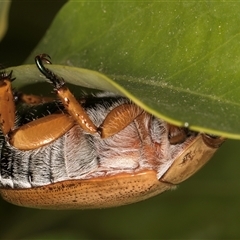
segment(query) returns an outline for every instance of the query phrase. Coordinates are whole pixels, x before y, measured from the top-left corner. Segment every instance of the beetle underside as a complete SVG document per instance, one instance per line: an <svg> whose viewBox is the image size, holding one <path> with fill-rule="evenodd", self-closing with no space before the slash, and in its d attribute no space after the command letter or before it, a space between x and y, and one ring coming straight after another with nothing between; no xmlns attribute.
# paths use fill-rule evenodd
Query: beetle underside
<svg viewBox="0 0 240 240"><path fill-rule="evenodd" d="M68 89L63 79L53 73L43 65L43 61L50 63L47 55L43 54L36 57L36 63L39 69L53 85L59 99L58 101L52 100L42 104L42 98L35 97L34 105L30 104L24 108L15 115L15 97L11 88L11 75L2 74L0 82L0 120L1 124L0 149L1 153L0 164L0 192L3 198L12 203L22 206L53 209L98 208L118 206L143 200L172 188L192 175L208 161L225 139L194 132L188 129L174 126L147 113L126 98L109 93L100 94L95 96L86 96L78 102ZM22 93L21 98L29 104L29 98Z"/></svg>

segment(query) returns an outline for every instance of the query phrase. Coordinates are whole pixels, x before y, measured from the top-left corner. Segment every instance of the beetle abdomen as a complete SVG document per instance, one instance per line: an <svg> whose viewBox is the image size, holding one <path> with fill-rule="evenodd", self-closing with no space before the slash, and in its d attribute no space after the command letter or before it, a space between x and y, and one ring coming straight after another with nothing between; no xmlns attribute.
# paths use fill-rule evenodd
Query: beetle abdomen
<svg viewBox="0 0 240 240"><path fill-rule="evenodd" d="M45 185L70 178L77 172L79 177L91 168L91 166L96 165L96 157L90 147L86 137L79 138L77 143L71 143L71 133L78 135L82 131L77 126L73 128L62 137L51 143L38 149L26 151L18 150L7 143L4 147L1 162L1 183L3 187L20 188L27 188Z"/></svg>
<svg viewBox="0 0 240 240"><path fill-rule="evenodd" d="M176 188L175 186L170 184L158 181L155 171L143 171L145 172L140 172L133 175L127 174L123 174L106 178L102 177L95 179L83 180L65 181L37 188L16 190L12 189L1 189L2 197L9 202L18 205L28 207L50 209L84 209L101 208L114 207L131 203L143 200L156 195L167 190Z"/></svg>
<svg viewBox="0 0 240 240"><path fill-rule="evenodd" d="M54 183L61 181L77 179L86 179L104 176L109 176L120 173L125 172L133 173L147 167L151 168L144 156L142 147L143 143L139 136L137 125L133 122L119 133L107 139L103 139L97 134L92 135L85 132L77 125L74 126L60 138L51 143L40 148L26 151L20 150L12 146L2 137L2 142L0 165L0 187L18 189L36 187ZM96 125L99 125L105 118L108 112L113 108L129 101L123 97L104 97L85 100L85 107L88 113ZM43 115L51 114L54 111L49 111L50 108L46 108L47 110ZM148 125L150 119L149 115L145 120ZM27 121L32 121L30 113ZM18 122L24 122L20 118ZM58 127L61 131L61 126Z"/></svg>

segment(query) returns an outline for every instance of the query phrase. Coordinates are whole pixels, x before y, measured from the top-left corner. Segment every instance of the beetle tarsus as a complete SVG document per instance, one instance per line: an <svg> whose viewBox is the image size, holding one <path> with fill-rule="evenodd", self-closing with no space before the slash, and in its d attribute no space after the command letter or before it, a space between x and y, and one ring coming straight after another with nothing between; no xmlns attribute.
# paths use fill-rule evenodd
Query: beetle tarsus
<svg viewBox="0 0 240 240"><path fill-rule="evenodd" d="M7 79L11 82L12 82L16 79L12 77L12 75L13 71L10 71L10 73L5 73L7 72L4 71L0 72L0 80L4 80Z"/></svg>
<svg viewBox="0 0 240 240"><path fill-rule="evenodd" d="M12 82L17 78L13 78L12 76L13 70L12 72L11 70L9 74L6 74L6 78L7 78Z"/></svg>
<svg viewBox="0 0 240 240"><path fill-rule="evenodd" d="M44 66L43 62L45 62L49 64L51 64L50 57L48 54L40 54L35 57L35 62L38 68L43 75L48 79L51 84L53 84L55 90L57 90L64 86L65 84L65 83L64 79L60 77L55 74L49 69Z"/></svg>

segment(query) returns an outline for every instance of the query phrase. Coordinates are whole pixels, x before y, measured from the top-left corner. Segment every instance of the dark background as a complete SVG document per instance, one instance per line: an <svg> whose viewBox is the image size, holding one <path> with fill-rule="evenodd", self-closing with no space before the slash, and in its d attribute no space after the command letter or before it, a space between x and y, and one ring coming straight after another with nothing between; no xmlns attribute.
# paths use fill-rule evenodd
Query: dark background
<svg viewBox="0 0 240 240"><path fill-rule="evenodd" d="M6 35L0 44L0 60L6 67L13 66L21 65L29 55L36 45L41 39L50 25L55 16L59 10L67 1L59 0L54 1L42 0L41 1L37 0L32 1L26 0L13 0L11 5L9 17L9 28Z"/></svg>

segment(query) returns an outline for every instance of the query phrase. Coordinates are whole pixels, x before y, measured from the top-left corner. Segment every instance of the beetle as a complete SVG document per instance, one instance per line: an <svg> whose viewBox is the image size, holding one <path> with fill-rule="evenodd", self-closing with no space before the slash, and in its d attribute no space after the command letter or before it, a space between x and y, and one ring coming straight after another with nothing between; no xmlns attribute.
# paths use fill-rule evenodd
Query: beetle
<svg viewBox="0 0 240 240"><path fill-rule="evenodd" d="M12 74L0 73L0 195L9 202L20 206L49 209L82 209L115 207L140 201L156 195L170 189L174 189L176 185L187 179L202 167L211 157L224 141L224 138L192 131L187 128L174 126L148 113L123 96L105 92L95 95L85 96L77 100L69 90L63 78L59 77L44 65L51 64L50 57L46 54L41 54L35 57L36 65L40 71L53 86L58 99L44 102L41 97L24 95L12 89ZM16 104L21 100L25 105L16 111Z"/></svg>

